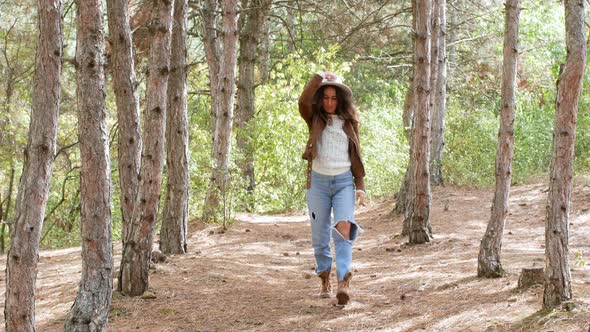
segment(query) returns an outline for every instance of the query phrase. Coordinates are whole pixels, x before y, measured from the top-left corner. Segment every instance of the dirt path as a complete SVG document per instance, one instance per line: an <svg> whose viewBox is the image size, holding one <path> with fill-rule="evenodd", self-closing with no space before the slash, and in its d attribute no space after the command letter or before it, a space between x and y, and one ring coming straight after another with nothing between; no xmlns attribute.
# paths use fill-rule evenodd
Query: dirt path
<svg viewBox="0 0 590 332"><path fill-rule="evenodd" d="M544 207L546 196L544 184L515 187L512 192L511 214L504 236L503 264L508 273L506 278L488 280L476 279L478 243L486 228L492 193L488 190L472 190L449 187L435 190L432 215L434 238L431 244L407 247L405 239L398 236L401 230L401 217L388 215L394 206L392 202L373 203L359 211L358 220L366 229L354 248L353 303L343 308L334 306L328 300L317 298L319 280L313 273L314 264L309 236L309 227L304 216L276 217L241 216L242 221L223 233L212 227L194 231L189 243L189 255L171 257L152 271L150 283L157 298L149 300L129 298L114 294L109 331L376 331L588 331L590 326L590 263L584 262L590 253L590 180L579 178L575 189L570 231L570 248L575 309L570 312L541 312L542 287L516 292L518 274L523 267L544 266ZM37 320L38 331L61 331L65 314L76 294L80 268L78 249L43 252L39 269Z"/></svg>

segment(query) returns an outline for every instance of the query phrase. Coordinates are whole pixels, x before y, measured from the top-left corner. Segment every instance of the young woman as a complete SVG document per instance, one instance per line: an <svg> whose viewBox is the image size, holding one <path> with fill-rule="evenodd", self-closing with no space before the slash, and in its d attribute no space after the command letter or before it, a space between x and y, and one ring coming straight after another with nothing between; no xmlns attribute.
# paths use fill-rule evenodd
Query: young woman
<svg viewBox="0 0 590 332"><path fill-rule="evenodd" d="M331 72L322 72L313 76L306 86L299 100L299 111L309 128L309 137L303 156L308 162L307 175L307 201L310 217L312 241L316 263L316 272L321 280L320 297L331 297L330 273L333 261L330 246L330 237L334 239L338 285L336 297L339 305L346 305L350 298L349 284L351 277L352 245L360 230L355 221L355 196L360 205L364 205L365 192L364 181L365 172L361 157L357 112L352 103L352 92L349 87L343 84L341 79Z"/></svg>

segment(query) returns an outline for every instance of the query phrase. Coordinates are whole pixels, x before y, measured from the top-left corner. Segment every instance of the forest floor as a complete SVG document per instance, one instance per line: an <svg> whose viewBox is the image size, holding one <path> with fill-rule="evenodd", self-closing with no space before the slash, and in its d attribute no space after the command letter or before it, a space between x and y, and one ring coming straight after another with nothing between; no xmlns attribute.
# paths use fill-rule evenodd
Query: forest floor
<svg viewBox="0 0 590 332"><path fill-rule="evenodd" d="M570 218L570 263L572 268L573 310L541 310L543 288L539 286L517 291L518 276L522 268L544 265L544 221L547 186L539 183L514 187L511 194L511 213L505 229L502 258L508 276L497 279L480 279L476 277L479 244L487 224L493 192L489 190L452 187L434 188L431 217L434 240L428 244L409 247L401 236L401 217L389 214L395 204L392 200L372 202L358 211L357 220L366 230L355 244L353 264L352 303L344 307L334 306L331 300L318 298L319 280L315 275L308 223L305 215L275 216L239 216L240 220L224 232L214 226L192 224L188 255L170 256L165 263L156 264L150 275L150 287L155 295L154 299L131 298L114 293L109 325L109 331L373 331L590 331L590 264L583 261L590 256L590 178L577 177ZM66 313L76 295L80 273L80 249L41 252L37 290L36 321L37 331L61 331ZM120 256L120 244L115 248L117 268ZM2 274L0 287L5 287Z"/></svg>

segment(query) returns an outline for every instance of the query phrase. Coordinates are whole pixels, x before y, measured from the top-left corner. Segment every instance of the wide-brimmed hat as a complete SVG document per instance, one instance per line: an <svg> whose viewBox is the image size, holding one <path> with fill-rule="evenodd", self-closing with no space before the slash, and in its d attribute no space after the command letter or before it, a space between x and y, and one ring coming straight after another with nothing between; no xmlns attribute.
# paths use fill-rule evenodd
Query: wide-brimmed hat
<svg viewBox="0 0 590 332"><path fill-rule="evenodd" d="M349 96L352 96L352 90L346 85L342 82L342 78L341 78L337 75L333 80L329 80L325 78L321 81L320 87L325 86L334 86L338 87L345 93Z"/></svg>

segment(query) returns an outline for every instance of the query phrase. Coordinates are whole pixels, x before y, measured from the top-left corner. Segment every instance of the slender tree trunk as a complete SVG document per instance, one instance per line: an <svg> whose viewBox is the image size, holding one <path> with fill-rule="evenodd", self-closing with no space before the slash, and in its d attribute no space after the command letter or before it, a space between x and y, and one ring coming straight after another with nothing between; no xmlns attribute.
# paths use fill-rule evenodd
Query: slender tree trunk
<svg viewBox="0 0 590 332"><path fill-rule="evenodd" d="M117 119L119 128L118 147L118 164L121 198L122 232L122 241L124 245L129 234L129 230L138 188L141 157L142 140L140 129L139 99L137 91L137 83L135 69L132 38L128 8L128 0L106 0L109 29L109 37L112 48L111 55L111 66L117 109Z"/></svg>
<svg viewBox="0 0 590 332"><path fill-rule="evenodd" d="M183 254L187 252L187 233L189 188L188 117L187 104L186 35L186 24L188 4L186 0L175 0L171 47L171 71L168 86L168 111L166 129L167 159L167 179L166 198L160 234L160 250L166 254Z"/></svg>
<svg viewBox="0 0 590 332"><path fill-rule="evenodd" d="M411 214L413 211L413 196L415 185L415 180L412 176L412 160L410 159L408 163L402 184L397 196L397 200L394 212L404 215L402 232L401 236L409 236L411 223ZM404 113L403 118L406 138L409 143L410 147L409 155L412 156L412 133L414 112L415 108L414 87L414 74L412 74L412 81L410 82L404 105Z"/></svg>
<svg viewBox="0 0 590 332"><path fill-rule="evenodd" d="M24 164L16 202L14 225L11 232L11 241L7 259L6 278L6 296L4 313L6 332L34 331L35 311L35 288L40 238L42 230L42 224L47 202L53 162L55 154L60 95L60 80L62 65L63 46L62 11L63 7L61 0L39 1L37 2L39 35L36 56L31 119L28 142L24 157Z"/></svg>
<svg viewBox="0 0 590 332"><path fill-rule="evenodd" d="M429 159L430 118L429 97L431 92L430 79L430 56L431 28L432 0L416 0L416 69L414 81L416 102L415 119L412 144L412 158L415 162L414 174L415 178L414 206L411 221L411 230L409 240L410 244L418 244L429 242L431 238L430 225L431 190L430 186Z"/></svg>
<svg viewBox="0 0 590 332"><path fill-rule="evenodd" d="M287 19L286 21L287 25L287 29L289 33L287 40L287 45L289 54L293 54L296 50L295 46L296 34L296 26L295 21L296 21L295 17L296 7L297 4L295 0L289 0L287 4Z"/></svg>
<svg viewBox="0 0 590 332"><path fill-rule="evenodd" d="M454 75L456 52L457 30L457 13L453 6L449 6L448 14L448 18L450 22L448 29L449 33L448 44L448 48L446 49L447 57L447 73L449 77L453 77ZM445 2L448 0L444 0Z"/></svg>
<svg viewBox="0 0 590 332"><path fill-rule="evenodd" d="M78 0L76 61L77 67L78 131L80 145L81 165L81 179L80 183L81 195L82 261L82 275L78 294L65 322L64 331L106 331L111 302L112 288L112 271L113 265L111 231L111 188L108 131L106 123L104 61L104 41L103 14L100 0Z"/></svg>
<svg viewBox="0 0 590 332"><path fill-rule="evenodd" d="M246 14L240 17L245 22L240 34L239 65L239 73L237 98L238 98L236 122L238 128L237 147L244 159L240 162L242 174L248 181L248 185L247 189L249 196L246 210L252 211L254 207L254 192L255 186L254 161L254 152L251 143L252 139L250 130L247 126L254 117L255 85L255 76L256 52L262 27L270 9L271 0L252 0Z"/></svg>
<svg viewBox="0 0 590 332"><path fill-rule="evenodd" d="M166 0L156 0L153 4L150 28L153 35L150 48L149 61L149 71L147 80L145 121L144 128L144 139L138 193L133 214L132 223L128 239L123 249L121 264L121 273L119 281L123 294L134 296L142 295L149 287L149 277L148 273L155 227L157 220L163 169L167 99L167 89L170 60L170 48L173 2Z"/></svg>
<svg viewBox="0 0 590 332"><path fill-rule="evenodd" d="M439 39L440 29L439 24L440 20L439 13L439 0L432 0L431 27L431 33L430 52L431 56L430 63L430 88L431 88L429 96L429 109L432 119L437 108L436 101L436 89L439 76ZM432 143L433 135L431 130L431 139L429 143L432 148ZM432 165L430 165L430 170L432 170ZM432 163L432 158L429 159Z"/></svg>
<svg viewBox="0 0 590 332"><path fill-rule="evenodd" d="M508 213L510 188L514 147L514 121L516 105L516 80L519 36L519 26L520 0L507 0L505 4L504 55L502 95L502 108L500 114L500 126L498 137L496 160L496 187L491 211L491 215L486 232L481 242L478 260L478 277L500 277L504 275L500 257L501 253L503 232Z"/></svg>
<svg viewBox="0 0 590 332"><path fill-rule="evenodd" d="M553 157L551 167L551 173L546 211L545 234L545 252L546 260L543 306L547 308L552 308L572 298L570 266L568 261L569 247L569 232L568 228L572 186L575 133L578 104L586 61L586 28L584 23L585 1L577 0L564 0L566 35L567 58L557 84L556 111L553 139Z"/></svg>
<svg viewBox="0 0 590 332"><path fill-rule="evenodd" d="M411 213L411 199L412 195L410 191L414 184L413 180L411 176L412 160L409 158L404 178L397 196L396 206L393 213L404 214L402 236L407 236L409 233L410 219L408 213ZM403 115L404 133L410 148L409 155L411 158L412 154L412 136L415 108L415 89L414 85L415 67L415 53L414 56L409 84L404 103L403 110ZM412 0L411 4L412 12L412 26L415 30L416 20L416 7L415 0ZM415 49L415 32L412 36L412 45Z"/></svg>
<svg viewBox="0 0 590 332"><path fill-rule="evenodd" d="M212 142L215 143L217 118L219 113L219 86L220 64L221 59L222 45L220 41L222 37L218 33L217 15L218 7L217 0L205 0L203 4L202 13L202 17L204 45L208 66L210 85L211 113L211 124ZM211 158L214 159L213 148Z"/></svg>
<svg viewBox="0 0 590 332"><path fill-rule="evenodd" d="M0 236L0 254L5 254L5 240L6 226L9 222L9 218L10 214L9 214L12 202L13 190L14 185L15 175L14 161L13 160L11 168L9 185L7 198L6 196L5 200L6 202L2 217L3 222L1 227ZM11 228L9 226L9 233Z"/></svg>
<svg viewBox="0 0 590 332"><path fill-rule="evenodd" d="M431 179L433 185L444 185L444 179L442 169L442 162L444 142L445 121L446 113L446 89L447 69L446 46L446 0L437 0L438 4L438 11L432 14L438 16L437 23L438 27L432 35L436 35L437 41L435 44L437 49L436 58L431 61L437 61L436 79L434 81L432 99L433 99L432 118L431 142L430 163Z"/></svg>
<svg viewBox="0 0 590 332"><path fill-rule="evenodd" d="M216 0L205 0L203 4L202 13L202 17L204 45L208 66L210 86L210 97L211 111L210 115L211 121L212 145L211 156L211 170L212 174L210 180L209 189L203 210L203 219L207 220L210 216L215 214L215 210L208 206L208 201L212 186L215 181L214 174L215 149L217 133L217 120L219 112L220 93L219 86L220 66L222 47L218 34L217 13L218 8ZM213 198L217 198L217 193L215 193Z"/></svg>
<svg viewBox="0 0 590 332"><path fill-rule="evenodd" d="M268 82L270 75L271 58L270 49L270 21L267 16L263 22L261 30L260 38L261 38L258 49L258 66L260 81L261 84L265 84Z"/></svg>
<svg viewBox="0 0 590 332"><path fill-rule="evenodd" d="M212 85L211 90L219 89L216 94L219 100L214 102L212 92L212 104L218 105L216 111L214 136L212 148L212 173L203 211L203 220L216 220L216 216L220 214L220 201L226 194L229 182L229 160L231 152L231 136L232 130L234 101L237 56L238 38L238 0L223 0L222 4L223 20L223 41L220 47L222 51L218 66L219 79L217 87ZM208 61L210 66L216 66L216 64Z"/></svg>

